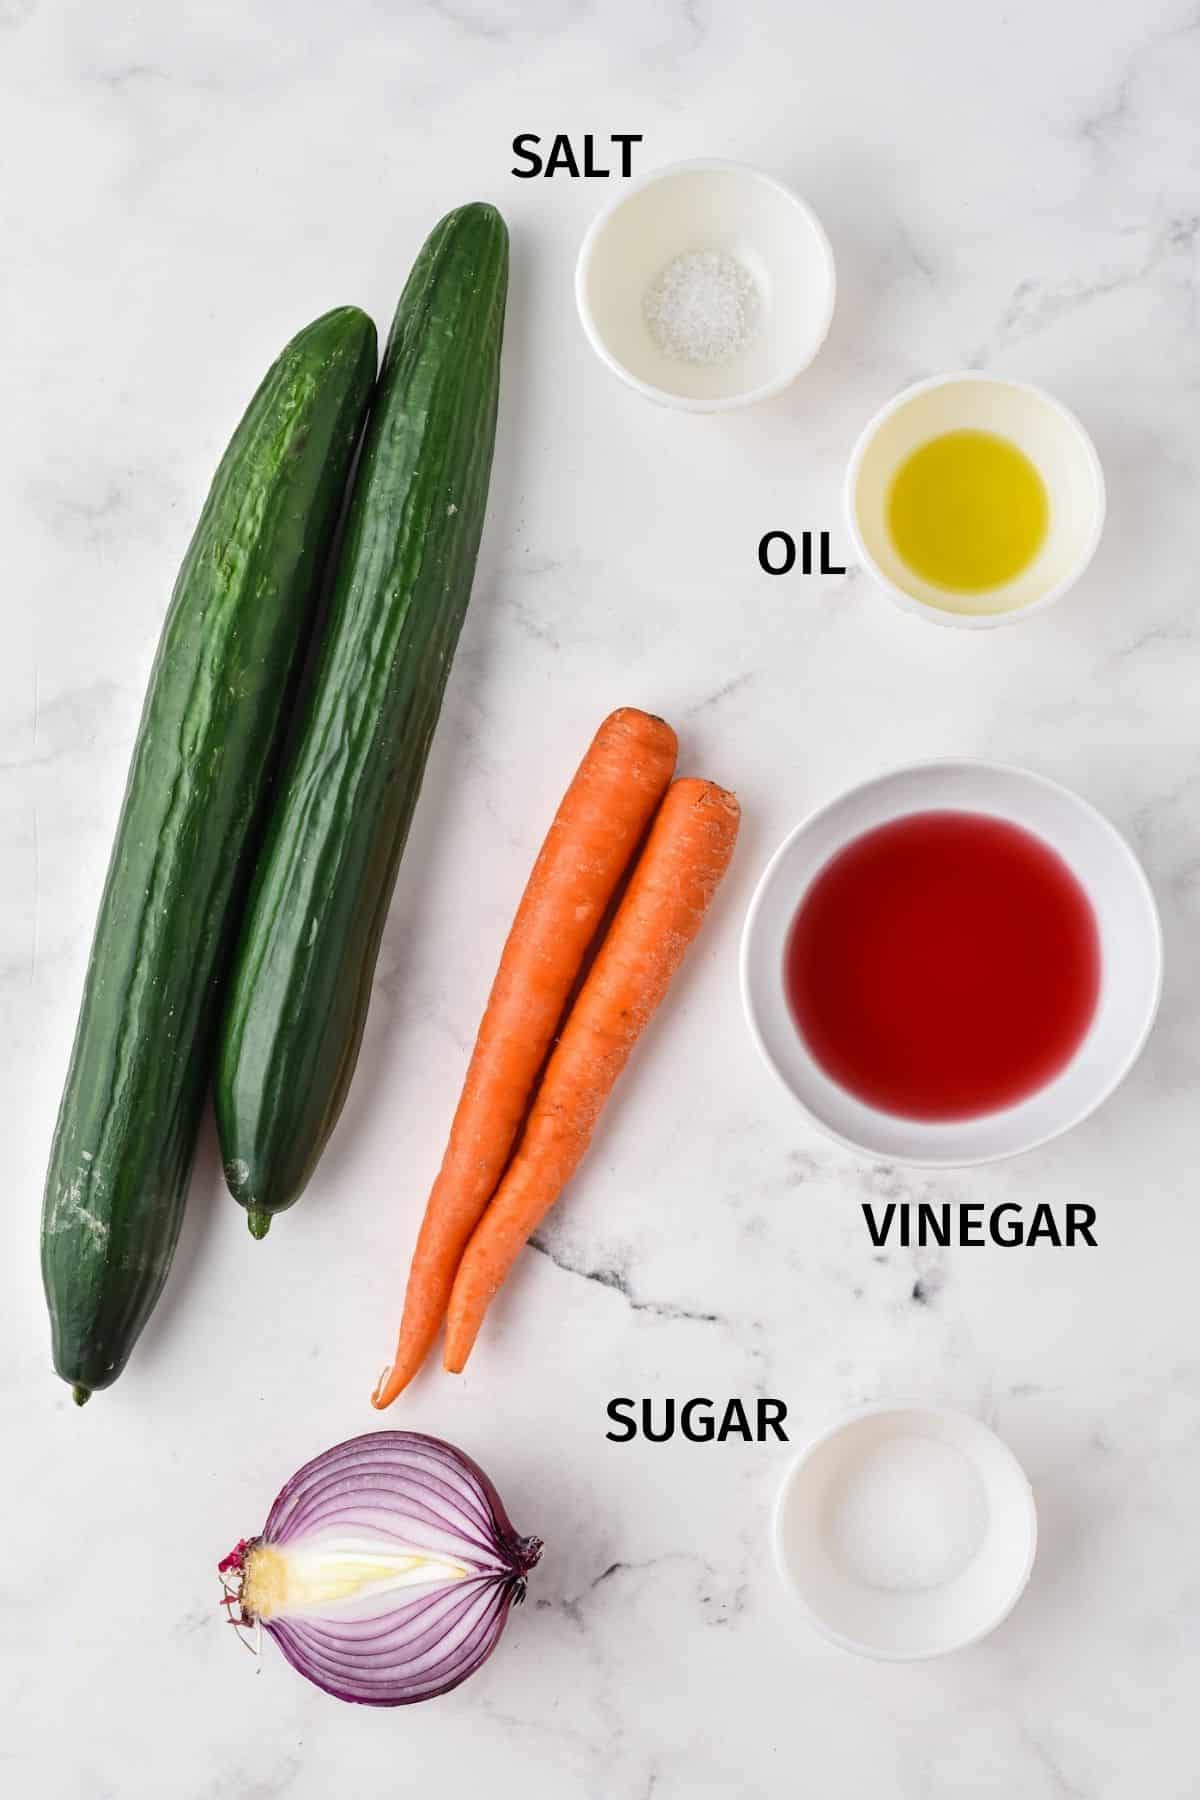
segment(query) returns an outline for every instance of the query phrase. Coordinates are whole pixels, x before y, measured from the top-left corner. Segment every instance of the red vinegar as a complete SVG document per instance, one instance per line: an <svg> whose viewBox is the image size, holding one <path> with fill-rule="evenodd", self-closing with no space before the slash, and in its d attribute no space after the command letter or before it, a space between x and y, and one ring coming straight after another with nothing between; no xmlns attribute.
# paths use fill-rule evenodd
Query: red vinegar
<svg viewBox="0 0 1200 1800"><path fill-rule="evenodd" d="M826 1074L862 1101L893 1114L926 1121L964 1120L1020 1102L1058 1075L1078 1049L1095 1014L1101 980L1099 936L1093 909L1081 884L1058 854L1036 835L1006 820L969 812L929 811L901 817L853 839L824 866L805 895L792 925L785 958L786 987L794 1018L814 1059Z"/></svg>

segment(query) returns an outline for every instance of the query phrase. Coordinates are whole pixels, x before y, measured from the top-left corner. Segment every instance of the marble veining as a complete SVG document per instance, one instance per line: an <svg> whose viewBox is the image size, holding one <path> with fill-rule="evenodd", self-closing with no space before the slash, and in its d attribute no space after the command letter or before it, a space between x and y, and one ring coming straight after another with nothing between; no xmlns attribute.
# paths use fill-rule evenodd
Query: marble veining
<svg viewBox="0 0 1200 1800"><path fill-rule="evenodd" d="M216 0L202 8L0 0L0 149L8 173L0 341L6 576L0 610L0 1114L10 1168L0 1292L7 1333L0 1397L11 1466L1 1634L5 1775L36 1800L295 1800L426 1791L581 1800L755 1800L803 1791L830 1800L1190 1800L1200 1597L1194 1554L1200 1373L1195 1337L1200 979L1200 643L1193 548L1200 459L1199 12L1185 4L952 4L534 0ZM305 1201L258 1246L224 1190L207 1121L176 1267L125 1378L78 1415L50 1370L35 1251L41 1184L110 839L163 607L217 457L267 360L308 317L353 300L385 326L413 253L437 215L468 196L496 201L514 231L500 442L476 589L383 946L362 1060L344 1119ZM513 903L562 786L596 721L616 703L649 705L679 725L683 765L736 787L746 814L740 855L708 928L604 1120L587 1163L496 1306L465 1378L424 1377L385 1422L440 1432L476 1455L546 1554L495 1658L466 1689L400 1716L341 1706L302 1684L270 1649L258 1667L220 1622L215 1562L309 1454L379 1422L366 1402L396 1321L409 1250ZM866 1164L811 1132L758 1064L739 1015L736 939L756 875L785 830L844 785L901 761L956 753L1022 762L1080 789L1131 835L1156 886L1166 929L1168 988L1151 1046L1117 1099L1073 1135L1024 1160L967 1173ZM610 1397L780 1396L794 1442L863 1401L916 1397L974 1409L1011 1440L1039 1494L1041 1557L1024 1603L992 1640L947 1662L898 1670L849 1659L806 1630L771 1570L766 1519L788 1446L608 1443ZM649 408L594 361L573 315L577 242L612 183L510 177L515 133L641 131L637 168L699 153L746 159L795 182L824 218L839 265L839 305L827 346L797 386L758 411L706 420ZM865 418L907 381L966 365L1044 382L1085 419L1109 477L1109 526L1083 587L1028 627L989 635L934 631L892 609L863 574L771 580L754 554L766 529L830 529L836 562L849 562L839 496L846 454ZM872 1246L862 1203L1093 1204L1096 1249Z"/></svg>

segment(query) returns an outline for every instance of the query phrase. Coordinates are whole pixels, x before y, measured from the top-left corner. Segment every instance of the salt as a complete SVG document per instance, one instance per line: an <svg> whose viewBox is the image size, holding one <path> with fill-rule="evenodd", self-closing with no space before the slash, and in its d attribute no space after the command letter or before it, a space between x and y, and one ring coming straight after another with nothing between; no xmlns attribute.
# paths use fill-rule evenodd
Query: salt
<svg viewBox="0 0 1200 1800"><path fill-rule="evenodd" d="M963 1571L980 1548L987 1526L987 1501L973 1465L955 1447L931 1438L912 1435L890 1437L873 1446L851 1464L828 1496L825 1526L828 1551L845 1575L867 1587L888 1591L916 1591L945 1585Z"/></svg>
<svg viewBox="0 0 1200 1800"><path fill-rule="evenodd" d="M674 360L706 365L728 361L752 341L760 324L760 296L752 273L736 258L726 251L711 250L682 253L666 265L646 292L643 302L644 319L660 350Z"/></svg>

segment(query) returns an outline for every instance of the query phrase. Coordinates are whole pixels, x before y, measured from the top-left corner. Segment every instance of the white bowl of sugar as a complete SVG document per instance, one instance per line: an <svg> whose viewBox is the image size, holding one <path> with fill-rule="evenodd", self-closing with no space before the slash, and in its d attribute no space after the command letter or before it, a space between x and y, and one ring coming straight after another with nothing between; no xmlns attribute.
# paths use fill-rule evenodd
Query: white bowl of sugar
<svg viewBox="0 0 1200 1800"><path fill-rule="evenodd" d="M836 288L833 254L824 230L809 206L781 182L752 168L732 162L703 159L668 165L627 186L596 218L583 241L576 270L576 299L583 328L596 354L620 378L652 401L680 409L713 412L745 406L778 394L814 359L830 327Z"/></svg>
<svg viewBox="0 0 1200 1800"><path fill-rule="evenodd" d="M1036 1552L1037 1518L1031 1486L1011 1450L982 1421L952 1410L876 1406L853 1414L812 1441L791 1466L781 1486L773 1517L774 1552L781 1575L813 1625L843 1649L880 1660L918 1661L967 1647L987 1635L1011 1612L1029 1580Z"/></svg>

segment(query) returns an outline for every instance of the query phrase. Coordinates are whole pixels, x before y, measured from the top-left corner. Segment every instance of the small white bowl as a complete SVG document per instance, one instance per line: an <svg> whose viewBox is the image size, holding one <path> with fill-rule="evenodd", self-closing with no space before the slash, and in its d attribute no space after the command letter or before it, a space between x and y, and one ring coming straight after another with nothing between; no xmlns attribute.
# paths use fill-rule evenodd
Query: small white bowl
<svg viewBox="0 0 1200 1800"><path fill-rule="evenodd" d="M779 180L735 162L701 159L665 166L626 186L594 220L583 241L576 269L576 298L582 324L593 349L616 375L653 401L683 410L712 412L745 406L778 394L813 360L830 327L835 297L834 260L826 234L811 208ZM761 319L754 338L729 361L704 366L672 359L658 347L643 316L644 295L661 271L679 255L706 250L725 251L738 259L752 275L759 290Z"/></svg>
<svg viewBox="0 0 1200 1800"><path fill-rule="evenodd" d="M944 375L916 384L896 396L867 425L851 453L844 485L848 528L860 561L900 606L937 624L981 628L1017 622L1054 603L1078 580L1092 558L1100 538L1107 506L1101 463L1089 435L1074 414L1046 392L1030 384L978 373ZM947 593L908 568L893 544L887 525L888 494L897 469L918 446L946 432L963 429L988 430L1013 442L1037 468L1046 487L1050 514L1046 540L1032 562L1009 582L985 592L956 597L956 604L969 610L950 610Z"/></svg>
<svg viewBox="0 0 1200 1800"><path fill-rule="evenodd" d="M743 931L740 967L743 1000L752 1035L768 1065L819 1128L844 1145L878 1159L918 1166L960 1167L1002 1159L1045 1143L1081 1122L1115 1090L1138 1058L1157 1011L1162 979L1162 932L1150 885L1134 853L1109 821L1081 797L1048 779L1011 766L969 761L935 761L897 770L848 790L796 827L769 861L752 898ZM865 832L899 816L926 810L955 810L997 815L1031 831L1058 852L1083 886L1096 915L1101 953L1100 993L1091 1027L1075 1054L1058 1076L1016 1105L963 1120L935 1122L899 1117L867 1105L829 1078L813 1059L792 1016L785 990L784 967L789 932L801 899L816 875L842 847Z"/></svg>
<svg viewBox="0 0 1200 1800"><path fill-rule="evenodd" d="M1009 1448L981 1421L956 1411L876 1406L857 1412L815 1438L793 1463L782 1481L771 1520L776 1566L812 1624L832 1642L857 1654L888 1661L921 1660L964 1648L988 1635L1011 1611L1029 1581L1036 1553L1037 1511L1029 1481ZM861 1500L863 1482L879 1478L886 1462L898 1484L895 1512L879 1514L881 1487L865 1510ZM944 1566L921 1569L932 1548L945 1558ZM970 1536L947 1534L967 1520ZM864 1530L872 1521L879 1527L859 1546Z"/></svg>

